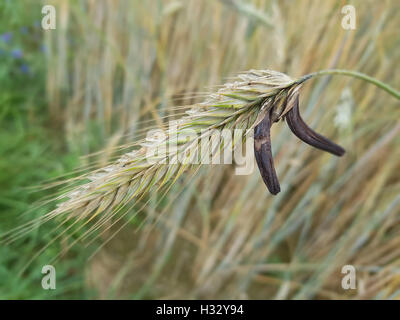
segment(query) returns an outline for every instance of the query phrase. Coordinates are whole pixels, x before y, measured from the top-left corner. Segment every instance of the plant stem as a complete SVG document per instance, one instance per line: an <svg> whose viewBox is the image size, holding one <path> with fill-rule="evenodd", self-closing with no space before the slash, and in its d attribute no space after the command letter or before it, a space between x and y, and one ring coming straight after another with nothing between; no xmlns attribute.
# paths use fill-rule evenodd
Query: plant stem
<svg viewBox="0 0 400 320"><path fill-rule="evenodd" d="M303 76L300 80L301 83L311 78L326 75L341 75L348 76L360 79L368 82L373 84L378 87L384 90L399 100L400 100L400 92L395 89L389 85L379 80L357 71L353 71L338 69L328 69L319 71Z"/></svg>

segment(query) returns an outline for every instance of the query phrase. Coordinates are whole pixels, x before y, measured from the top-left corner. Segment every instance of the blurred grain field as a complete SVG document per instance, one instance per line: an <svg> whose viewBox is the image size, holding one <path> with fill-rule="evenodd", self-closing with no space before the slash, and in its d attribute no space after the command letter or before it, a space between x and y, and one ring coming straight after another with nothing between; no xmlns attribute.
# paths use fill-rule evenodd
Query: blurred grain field
<svg viewBox="0 0 400 320"><path fill-rule="evenodd" d="M257 172L246 176L235 175L234 165L203 167L195 174L179 180L163 201L156 201L158 194L151 195L143 210L146 223L129 218L103 232L91 243L80 242L69 248L77 235L61 237L39 255L20 278L16 272L49 242L57 221L47 224L10 246L0 246L0 298L29 299L63 298L184 299L394 299L400 298L400 140L399 101L367 83L349 78L329 77L313 80L303 87L300 101L305 119L313 128L344 146L347 152L343 158L335 158L299 142L285 125L277 124L272 129L273 152L283 191L277 196L270 196ZM50 205L34 206L36 202L46 199L59 190L34 187L61 176L69 177L80 168L102 167L125 150L121 146L143 137L148 129L160 127L169 120L182 116L178 106L199 102L205 92L241 71L252 69L272 69L297 77L320 69L335 68L361 71L399 89L400 36L400 5L398 1L350 1L356 7L357 25L355 30L343 30L341 8L347 1L187 0L116 1L68 0L46 1L57 8L57 30L43 31L40 27L42 1L3 1L0 5L0 193L0 233L49 211ZM57 271L57 290L46 291L41 288L41 268L61 252L63 257L54 264ZM349 263L357 269L357 290L343 290L341 268Z"/></svg>

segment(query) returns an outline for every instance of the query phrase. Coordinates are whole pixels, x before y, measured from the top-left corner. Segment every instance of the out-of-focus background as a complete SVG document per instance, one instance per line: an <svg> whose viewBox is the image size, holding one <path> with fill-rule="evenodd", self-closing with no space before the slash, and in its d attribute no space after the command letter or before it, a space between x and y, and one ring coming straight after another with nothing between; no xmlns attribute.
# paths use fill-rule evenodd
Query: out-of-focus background
<svg viewBox="0 0 400 320"><path fill-rule="evenodd" d="M155 299L161 298L258 299L391 299L400 297L400 144L399 101L366 82L338 76L312 80L303 87L300 102L304 117L311 126L345 147L347 152L343 158L337 158L300 143L283 124L274 125L272 135L274 156L283 191L276 197L269 195L257 171L247 176L235 176L234 165L203 168L187 186L180 182L161 205L149 202L143 212L156 220L139 229L133 222L114 235L111 230L90 245L79 243L65 251L73 238L61 237L34 259L22 276L16 275L52 238L49 232L57 226L57 221L46 224L10 246L0 245L0 299L92 298ZM99 0L15 1L2 0L0 6L0 234L53 209L50 205L33 205L52 196L55 191L37 186L61 176L70 178L78 168L102 165L115 156L112 151L119 145L131 142L150 128L157 127L175 115L171 107L198 102L197 93L224 82L226 78L249 69L273 69L295 77L325 68L339 68L362 71L399 89L400 37L400 1L349 1L199 0L103 1ZM43 290L41 268L64 250L62 258L56 262L57 290ZM53 4L57 11L56 30L42 30L42 5ZM357 290L344 290L341 285L343 265L352 265L356 268ZM356 10L356 30L345 30L342 26L342 6L352 4ZM59 226L58 233L65 231L65 226ZM96 157L84 157L100 151Z"/></svg>

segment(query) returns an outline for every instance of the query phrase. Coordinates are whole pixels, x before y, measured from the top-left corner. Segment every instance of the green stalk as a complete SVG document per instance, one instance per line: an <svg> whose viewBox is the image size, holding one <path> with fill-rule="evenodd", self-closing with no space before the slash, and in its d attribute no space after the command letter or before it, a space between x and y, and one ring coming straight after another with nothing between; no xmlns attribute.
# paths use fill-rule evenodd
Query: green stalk
<svg viewBox="0 0 400 320"><path fill-rule="evenodd" d="M311 78L320 76L329 75L342 75L360 79L370 83L382 89L400 101L400 92L395 89L389 85L379 80L360 72L338 69L329 69L325 70L318 71L304 76L298 82L304 82Z"/></svg>

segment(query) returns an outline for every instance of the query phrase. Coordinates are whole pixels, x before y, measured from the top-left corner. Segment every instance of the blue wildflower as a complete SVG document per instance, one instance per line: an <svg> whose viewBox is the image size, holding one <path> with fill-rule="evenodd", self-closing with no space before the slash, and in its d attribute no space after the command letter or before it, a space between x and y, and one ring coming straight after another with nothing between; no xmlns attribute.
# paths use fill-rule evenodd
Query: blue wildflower
<svg viewBox="0 0 400 320"><path fill-rule="evenodd" d="M31 72L31 71L28 65L26 64L22 64L19 69L20 69L21 72L25 74L30 74Z"/></svg>
<svg viewBox="0 0 400 320"><path fill-rule="evenodd" d="M20 28L20 32L25 35L29 34L28 33L28 28L25 26L24 26Z"/></svg>
<svg viewBox="0 0 400 320"><path fill-rule="evenodd" d="M13 49L11 52L12 57L16 58L14 59L19 59L23 57L23 53L21 49Z"/></svg>
<svg viewBox="0 0 400 320"><path fill-rule="evenodd" d="M47 53L48 49L47 51L47 46L44 44L42 44L40 45L40 49L43 53Z"/></svg>
<svg viewBox="0 0 400 320"><path fill-rule="evenodd" d="M12 32L7 32L2 34L1 33L0 38L3 42L8 43L11 41L12 37Z"/></svg>

